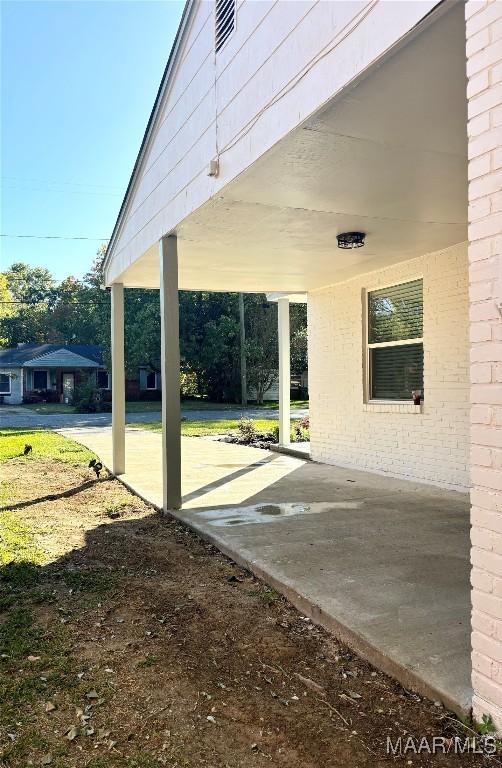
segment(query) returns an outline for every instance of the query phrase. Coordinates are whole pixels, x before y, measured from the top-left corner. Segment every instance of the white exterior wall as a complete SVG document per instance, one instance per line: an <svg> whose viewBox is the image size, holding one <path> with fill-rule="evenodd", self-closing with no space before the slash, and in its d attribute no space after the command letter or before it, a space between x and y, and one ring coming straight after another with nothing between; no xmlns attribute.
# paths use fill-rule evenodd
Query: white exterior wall
<svg viewBox="0 0 502 768"><path fill-rule="evenodd" d="M478 721L489 714L502 734L502 317L502 87L502 3L469 0L466 5L469 162L469 243L471 319L471 431L472 575L472 651L473 714Z"/></svg>
<svg viewBox="0 0 502 768"><path fill-rule="evenodd" d="M107 272L107 283L112 282L134 261L283 137L359 75L419 22L437 4L436 0L408 0L398 4L385 0L369 3L356 1L318 2L303 0L297 2L241 0L237 3L235 31L217 55L214 50L214 0L197 2L176 59L176 65L165 94L137 186L132 192L124 226L118 235ZM217 178L207 176L209 160L219 156L220 172Z"/></svg>
<svg viewBox="0 0 502 768"><path fill-rule="evenodd" d="M3 395L4 400L4 404L15 405L22 403L23 397L23 383L22 368L6 368L0 369L0 373L4 374L11 375L11 395Z"/></svg>
<svg viewBox="0 0 502 768"><path fill-rule="evenodd" d="M466 491L469 483L469 404L468 277L467 248L466 243L310 293L308 297L309 334L309 383L311 451L314 460L388 474ZM424 402L421 410L413 405L363 404L363 291L411 280L423 276L424 294Z"/></svg>

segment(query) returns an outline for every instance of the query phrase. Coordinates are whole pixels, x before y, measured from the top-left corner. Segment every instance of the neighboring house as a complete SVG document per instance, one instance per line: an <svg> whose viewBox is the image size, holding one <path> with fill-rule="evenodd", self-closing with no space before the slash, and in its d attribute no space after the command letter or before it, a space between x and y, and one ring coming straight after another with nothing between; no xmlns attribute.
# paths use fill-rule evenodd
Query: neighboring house
<svg viewBox="0 0 502 768"><path fill-rule="evenodd" d="M304 371L301 375L291 375L290 384L290 392L292 398L301 397L301 398L308 397L308 372ZM279 373L277 370L277 375L269 388L264 394L263 398L264 402L277 401L279 400ZM248 391L248 399L251 401L256 400L256 390L251 386Z"/></svg>
<svg viewBox="0 0 502 768"><path fill-rule="evenodd" d="M20 344L14 348L0 349L0 397L5 404L19 404L26 400L49 400L53 402L71 402L76 387L89 375L94 376L98 387L109 388L109 377L103 364L102 351L99 346L71 344Z"/></svg>
<svg viewBox="0 0 502 768"><path fill-rule="evenodd" d="M0 349L0 402L13 405L29 400L34 401L71 402L75 387L90 375L94 378L97 387L107 392L111 392L111 376L103 363L103 351L101 347L94 345L64 344L20 344L16 347ZM126 382L126 393L128 400L150 395L160 398L161 390L160 374L153 372L146 366L139 367L138 377L127 377Z"/></svg>
<svg viewBox="0 0 502 768"><path fill-rule="evenodd" d="M502 304L501 135L502 117L501 52L502 2L312 2L188 1L106 255L105 281L112 291L113 366L122 367L123 287L160 288L164 401L163 503L166 510L181 506L179 411L178 289L276 293L279 304L280 436L286 444L289 432L289 300L302 293L308 301L308 359L312 458L321 461L472 493L473 674L474 716L490 715L502 731L502 543ZM125 472L124 425L118 420L113 431L115 474ZM430 563L441 558L441 527L438 523L438 548ZM114 395L120 405L124 395L117 387ZM405 559L400 579L407 580Z"/></svg>

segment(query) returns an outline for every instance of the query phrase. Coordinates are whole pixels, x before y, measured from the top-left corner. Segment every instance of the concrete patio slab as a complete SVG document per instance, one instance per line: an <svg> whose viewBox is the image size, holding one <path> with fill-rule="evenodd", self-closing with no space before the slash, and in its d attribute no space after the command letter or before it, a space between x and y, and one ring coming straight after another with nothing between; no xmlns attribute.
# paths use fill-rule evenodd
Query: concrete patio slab
<svg viewBox="0 0 502 768"><path fill-rule="evenodd" d="M238 562L250 569L288 597L303 613L335 633L358 652L405 684L463 714L470 710L470 662L469 504L467 495L377 475L308 462L290 456L199 438L182 438L183 509L173 514ZM120 480L159 508L161 503L160 434L128 428L126 436L127 472ZM63 430L96 452L108 466L111 461L111 437L109 428Z"/></svg>

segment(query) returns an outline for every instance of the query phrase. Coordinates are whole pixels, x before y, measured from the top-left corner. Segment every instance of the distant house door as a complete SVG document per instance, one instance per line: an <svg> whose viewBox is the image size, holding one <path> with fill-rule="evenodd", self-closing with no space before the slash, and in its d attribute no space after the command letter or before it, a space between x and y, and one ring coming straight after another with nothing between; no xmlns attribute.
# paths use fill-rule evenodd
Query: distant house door
<svg viewBox="0 0 502 768"><path fill-rule="evenodd" d="M75 385L75 377L74 373L63 373L62 377L62 381L63 397L65 403L69 403L73 398L74 391Z"/></svg>

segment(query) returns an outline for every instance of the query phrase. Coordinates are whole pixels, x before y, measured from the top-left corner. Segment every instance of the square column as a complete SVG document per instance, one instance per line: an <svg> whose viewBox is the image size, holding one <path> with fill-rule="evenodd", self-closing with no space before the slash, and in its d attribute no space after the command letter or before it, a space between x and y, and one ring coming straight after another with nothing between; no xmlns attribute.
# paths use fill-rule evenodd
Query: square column
<svg viewBox="0 0 502 768"><path fill-rule="evenodd" d="M286 447L290 445L290 333L289 300L286 296L278 299L278 331L279 353L279 446Z"/></svg>
<svg viewBox="0 0 502 768"><path fill-rule="evenodd" d="M125 473L125 376L124 353L124 288L122 283L114 283L111 287L111 349L112 371L112 470L114 475L119 475Z"/></svg>
<svg viewBox="0 0 502 768"><path fill-rule="evenodd" d="M471 386L471 464L472 660L473 714L477 721L490 714L500 734L502 730L502 231L501 194L502 90L500 60L501 53L502 3L468 0L466 7L469 187L468 245L470 290Z"/></svg>
<svg viewBox="0 0 502 768"><path fill-rule="evenodd" d="M179 324L178 276L177 238L174 235L161 238L160 245L160 301L161 323L161 370L162 392L162 464L163 510L180 509L182 501L181 488L181 433L180 380Z"/></svg>

